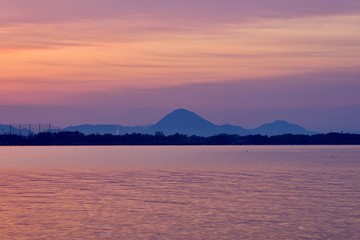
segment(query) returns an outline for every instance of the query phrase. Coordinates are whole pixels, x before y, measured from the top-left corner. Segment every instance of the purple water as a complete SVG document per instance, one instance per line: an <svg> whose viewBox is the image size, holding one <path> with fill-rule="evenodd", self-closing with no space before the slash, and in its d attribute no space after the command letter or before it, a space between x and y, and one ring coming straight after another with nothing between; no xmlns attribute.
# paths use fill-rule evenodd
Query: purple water
<svg viewBox="0 0 360 240"><path fill-rule="evenodd" d="M360 146L320 146L216 147L197 147L0 147L0 239L360 239Z"/></svg>

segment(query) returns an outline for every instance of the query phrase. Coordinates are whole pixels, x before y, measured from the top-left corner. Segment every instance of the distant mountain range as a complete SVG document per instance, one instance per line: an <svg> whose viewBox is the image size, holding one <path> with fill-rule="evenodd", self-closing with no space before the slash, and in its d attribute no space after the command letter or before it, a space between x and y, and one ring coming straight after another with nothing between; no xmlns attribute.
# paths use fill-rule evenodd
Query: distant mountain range
<svg viewBox="0 0 360 240"><path fill-rule="evenodd" d="M21 125L17 124L13 125L7 124L8 125L0 124L0 135L9 134L19 135L23 135L25 136L31 134L36 134L40 132L50 132L55 133L61 131L61 129L60 128L48 127L48 125L42 124L42 126L40 128L38 124L31 124L31 126L27 125L28 124Z"/></svg>
<svg viewBox="0 0 360 240"><path fill-rule="evenodd" d="M242 136L259 134L271 136L275 135L290 134L294 134L311 135L316 133L311 131L310 131L298 125L289 123L285 121L276 121L272 123L268 123L260 126L254 129L246 129L239 126L227 125L216 125L194 113L185 109L178 109L168 114L159 121L153 125L141 126L104 125L92 125L88 124L84 125L66 127L63 131L78 131L87 134L110 134L119 135L136 133L149 134L163 133L165 135L170 135L178 133L187 135L210 136L221 134L237 134Z"/></svg>
<svg viewBox="0 0 360 240"><path fill-rule="evenodd" d="M30 132L31 131L27 128L16 126L18 127L12 126L10 129L10 125L4 125L0 124L0 134L6 134L10 133L18 135L28 135Z"/></svg>

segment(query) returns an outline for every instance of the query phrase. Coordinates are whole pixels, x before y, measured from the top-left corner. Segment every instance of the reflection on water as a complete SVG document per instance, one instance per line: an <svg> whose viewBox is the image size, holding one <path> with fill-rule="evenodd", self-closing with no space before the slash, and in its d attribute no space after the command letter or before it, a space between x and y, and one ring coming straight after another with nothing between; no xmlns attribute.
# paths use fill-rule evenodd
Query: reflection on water
<svg viewBox="0 0 360 240"><path fill-rule="evenodd" d="M360 224L360 149L356 147L146 147L98 147L16 148L0 148L0 177L0 239L360 239L358 228Z"/></svg>

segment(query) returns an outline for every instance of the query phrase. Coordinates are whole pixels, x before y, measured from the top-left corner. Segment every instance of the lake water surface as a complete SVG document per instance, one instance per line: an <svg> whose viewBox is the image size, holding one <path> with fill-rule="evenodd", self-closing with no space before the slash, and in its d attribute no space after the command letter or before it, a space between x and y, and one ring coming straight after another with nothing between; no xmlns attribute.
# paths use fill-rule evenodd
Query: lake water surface
<svg viewBox="0 0 360 240"><path fill-rule="evenodd" d="M360 239L360 146L245 146L145 147L115 147L0 147L0 239L337 239Z"/></svg>

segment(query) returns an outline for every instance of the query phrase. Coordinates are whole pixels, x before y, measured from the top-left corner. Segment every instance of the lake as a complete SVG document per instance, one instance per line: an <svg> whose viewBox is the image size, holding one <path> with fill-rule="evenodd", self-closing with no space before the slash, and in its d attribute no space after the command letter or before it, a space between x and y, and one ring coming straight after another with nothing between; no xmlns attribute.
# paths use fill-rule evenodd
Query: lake
<svg viewBox="0 0 360 240"><path fill-rule="evenodd" d="M126 147L122 146L92 147L0 147L0 239L337 239L360 239L360 146L169 146Z"/></svg>

